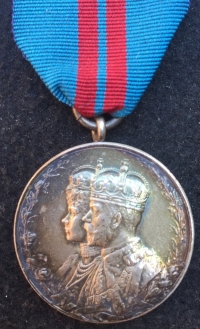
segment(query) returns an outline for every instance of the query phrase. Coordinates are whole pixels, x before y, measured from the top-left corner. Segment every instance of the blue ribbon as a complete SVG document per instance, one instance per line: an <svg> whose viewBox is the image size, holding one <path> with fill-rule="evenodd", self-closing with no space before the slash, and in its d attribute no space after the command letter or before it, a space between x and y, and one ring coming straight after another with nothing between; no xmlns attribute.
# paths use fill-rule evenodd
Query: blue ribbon
<svg viewBox="0 0 200 329"><path fill-rule="evenodd" d="M113 16L119 2L120 6L124 1L125 15L124 11L116 17L116 22L120 23L120 17L125 17L125 21L117 32L121 38L113 38L109 45L114 48L120 56L122 48L121 41L123 32L126 47L125 66L123 61L125 84L120 87L120 80L123 73L119 63L117 70L109 77L108 66L112 68L112 55L109 59L109 51L108 47L109 33L108 28L113 29L109 24L109 20L114 18L108 12L108 8L112 6L111 0L14 0L13 21L14 36L17 44L50 90L59 100L71 106L78 104L77 110L83 115L88 117L98 115L106 111L117 117L124 117L133 111L152 78L174 34L188 9L189 1L187 0L113 0ZM94 7L97 3L97 22L88 20L88 24L82 26L80 18L82 6ZM88 62L84 71L84 59L81 63L81 51L82 44L88 46L89 51L94 49L94 59L90 58L91 64L95 71L88 70ZM119 90L113 100L110 96L114 90L118 76ZM97 42L93 45L89 41L92 34L93 40L97 34ZM88 16L92 14L88 8ZM94 79L94 87L90 85ZM113 56L113 63L117 60ZM98 27L95 33L95 26Z"/></svg>

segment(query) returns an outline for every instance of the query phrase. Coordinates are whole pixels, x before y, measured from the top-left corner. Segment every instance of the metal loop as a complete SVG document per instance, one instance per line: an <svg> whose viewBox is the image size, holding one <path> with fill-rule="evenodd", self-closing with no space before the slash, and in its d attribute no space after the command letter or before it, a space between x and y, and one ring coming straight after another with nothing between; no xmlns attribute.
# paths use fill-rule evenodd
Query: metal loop
<svg viewBox="0 0 200 329"><path fill-rule="evenodd" d="M106 134L106 125L105 121L103 117L97 117L96 119L95 117L96 127L97 127L96 130L92 130L92 137L94 142L103 142L105 140Z"/></svg>
<svg viewBox="0 0 200 329"><path fill-rule="evenodd" d="M74 108L72 108L73 113L77 121L79 121L81 125L93 131L97 131L97 125L96 121L93 121L89 119L85 119L87 118L81 116L78 111ZM109 130L115 127L121 122L123 118L114 118L110 120L105 122L105 126L106 130ZM95 118L94 118L95 120L97 119Z"/></svg>

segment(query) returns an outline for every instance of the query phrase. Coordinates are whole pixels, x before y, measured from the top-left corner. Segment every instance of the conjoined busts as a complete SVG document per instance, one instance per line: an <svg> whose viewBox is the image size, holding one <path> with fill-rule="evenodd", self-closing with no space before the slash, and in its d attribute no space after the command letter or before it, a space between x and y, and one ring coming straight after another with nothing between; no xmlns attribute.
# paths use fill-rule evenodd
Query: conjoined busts
<svg viewBox="0 0 200 329"><path fill-rule="evenodd" d="M73 309L73 313L79 312L81 308L88 317L98 317L102 318L103 310L106 310L106 316L118 317L131 311L138 296L144 298L150 284L155 278L160 283L166 274L165 265L158 255L151 249L146 247L136 233L137 228L141 220L150 192L149 185L143 176L136 172L129 171L129 165L127 160L123 161L119 169L109 168L103 168L103 162L100 158L95 169L80 168L70 176L69 183L66 190L66 198L68 205L68 214L62 221L65 227L66 238L70 242L77 242L80 246L80 253L69 256L65 263L58 269L58 274L63 277L64 286L62 291L56 296L60 301L60 305L66 309Z"/></svg>

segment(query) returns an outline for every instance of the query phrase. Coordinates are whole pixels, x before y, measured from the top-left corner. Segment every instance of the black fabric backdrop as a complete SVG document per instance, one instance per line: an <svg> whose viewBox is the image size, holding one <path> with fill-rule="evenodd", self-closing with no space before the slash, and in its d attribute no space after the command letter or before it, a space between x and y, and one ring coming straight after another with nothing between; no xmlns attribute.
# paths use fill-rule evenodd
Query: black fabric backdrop
<svg viewBox="0 0 200 329"><path fill-rule="evenodd" d="M38 168L54 155L70 147L91 141L90 133L76 122L69 108L55 99L48 90L17 48L13 40L11 28L11 19L12 5L11 0L0 0L0 132L1 136L0 159L1 183L0 218L0 329L18 328L43 329L47 328L64 329L93 329L97 326L90 324L82 324L55 311L39 298L26 281L19 266L15 255L13 243L13 221L16 205L26 183ZM187 193L193 211L196 233L194 253L188 272L180 285L171 297L154 311L138 319L121 324L113 324L108 328L141 329L145 328L152 329L162 328L167 329L195 329L200 328L200 208L200 181L199 172L200 152L199 148L200 136L200 0L192 0L189 12L175 35L163 60L153 80L133 114L124 120L122 124L107 134L107 141L111 141L130 145L141 149L149 153L165 164L177 178ZM103 324L97 328L106 328Z"/></svg>

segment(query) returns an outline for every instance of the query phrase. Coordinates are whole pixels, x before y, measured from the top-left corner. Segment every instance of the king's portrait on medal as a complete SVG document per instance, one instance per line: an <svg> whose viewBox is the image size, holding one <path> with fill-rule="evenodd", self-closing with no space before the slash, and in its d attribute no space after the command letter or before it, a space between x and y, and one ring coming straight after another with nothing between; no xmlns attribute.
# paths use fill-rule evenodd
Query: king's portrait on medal
<svg viewBox="0 0 200 329"><path fill-rule="evenodd" d="M67 242L79 244L80 252L69 256L57 271L57 275L62 282L60 290L57 295L52 296L64 310L69 310L75 314L83 314L91 319L117 319L125 317L144 303L148 304L150 295L153 299L152 291L159 291L158 285L165 280L167 274L166 265L153 249L147 247L137 234L137 228L142 219L146 204L151 192L148 183L144 177L138 173L129 170L129 163L126 159L116 168L103 168L103 159L99 159L96 168L83 166L74 171L69 178L69 184L66 189L66 197L68 212L62 220L64 226Z"/></svg>

